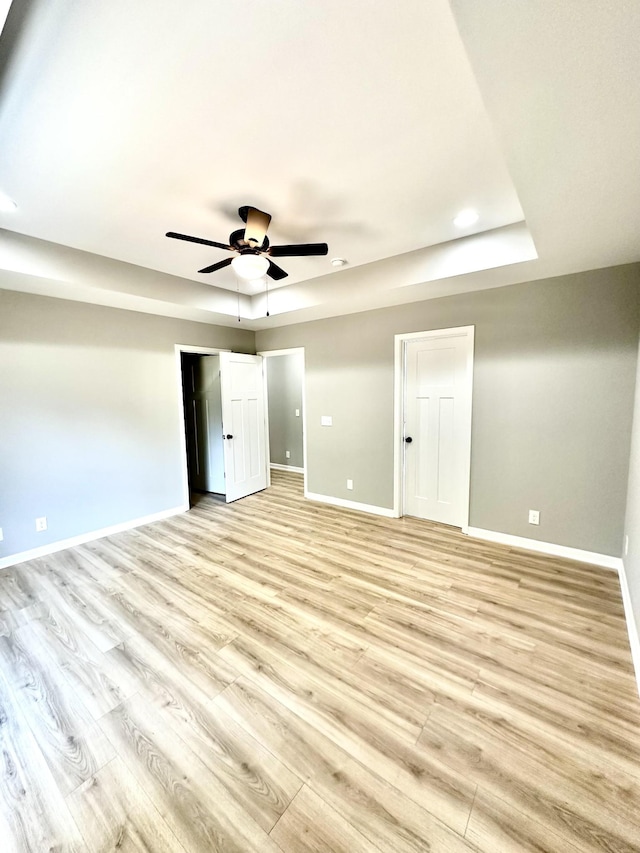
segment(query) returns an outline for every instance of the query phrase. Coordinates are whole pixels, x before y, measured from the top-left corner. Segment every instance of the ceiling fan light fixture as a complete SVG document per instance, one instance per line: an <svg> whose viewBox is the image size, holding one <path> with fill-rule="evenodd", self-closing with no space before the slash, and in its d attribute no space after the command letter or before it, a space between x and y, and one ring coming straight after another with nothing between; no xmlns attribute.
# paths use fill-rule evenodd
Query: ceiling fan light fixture
<svg viewBox="0 0 640 853"><path fill-rule="evenodd" d="M259 279L265 276L270 265L268 259L262 256L253 254L243 254L234 258L231 263L234 270L238 276L246 280L252 280Z"/></svg>

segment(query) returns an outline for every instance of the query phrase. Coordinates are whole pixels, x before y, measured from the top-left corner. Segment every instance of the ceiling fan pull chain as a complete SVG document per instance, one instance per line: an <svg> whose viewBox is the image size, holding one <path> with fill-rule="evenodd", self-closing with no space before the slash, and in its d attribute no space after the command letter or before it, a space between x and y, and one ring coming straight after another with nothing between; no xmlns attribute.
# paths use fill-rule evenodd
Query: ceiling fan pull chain
<svg viewBox="0 0 640 853"><path fill-rule="evenodd" d="M269 289L268 276L265 280L266 292L266 316L268 317L270 316L269 307Z"/></svg>

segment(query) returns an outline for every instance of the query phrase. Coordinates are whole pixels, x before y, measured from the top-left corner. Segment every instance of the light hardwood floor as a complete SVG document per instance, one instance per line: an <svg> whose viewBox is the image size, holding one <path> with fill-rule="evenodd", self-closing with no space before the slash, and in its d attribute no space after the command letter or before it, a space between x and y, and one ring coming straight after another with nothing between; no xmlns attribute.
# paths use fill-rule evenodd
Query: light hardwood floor
<svg viewBox="0 0 640 853"><path fill-rule="evenodd" d="M464 853L584 853L640 850L640 705L633 676L617 576L610 571L471 540L452 529L411 519L388 520L303 501L300 476L275 471L271 489L229 506L204 497L189 513L0 572L0 851L56 851L205 853L209 851L314 853Z"/></svg>

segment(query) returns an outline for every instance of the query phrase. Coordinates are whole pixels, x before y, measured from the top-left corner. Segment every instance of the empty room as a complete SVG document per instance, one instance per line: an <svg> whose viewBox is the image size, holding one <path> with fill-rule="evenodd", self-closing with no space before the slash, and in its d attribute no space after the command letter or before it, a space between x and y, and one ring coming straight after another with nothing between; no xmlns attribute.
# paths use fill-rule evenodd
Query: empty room
<svg viewBox="0 0 640 853"><path fill-rule="evenodd" d="M0 0L0 851L4 853L601 853L640 851L640 185L640 7L639 3L445 0L295 2Z"/></svg>

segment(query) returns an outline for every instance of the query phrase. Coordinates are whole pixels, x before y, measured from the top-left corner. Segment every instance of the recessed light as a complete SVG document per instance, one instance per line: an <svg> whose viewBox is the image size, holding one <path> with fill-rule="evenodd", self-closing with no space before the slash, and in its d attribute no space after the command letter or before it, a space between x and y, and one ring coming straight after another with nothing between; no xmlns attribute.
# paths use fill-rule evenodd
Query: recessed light
<svg viewBox="0 0 640 853"><path fill-rule="evenodd" d="M461 228L470 226L476 223L479 219L479 215L477 211L473 209L466 209L459 212L452 222L457 226Z"/></svg>
<svg viewBox="0 0 640 853"><path fill-rule="evenodd" d="M7 212L14 211L17 207L17 203L3 193L0 192L0 211Z"/></svg>
<svg viewBox="0 0 640 853"><path fill-rule="evenodd" d="M346 259L340 258L334 258L331 260L331 264L336 267L340 267L344 266L348 263Z"/></svg>

